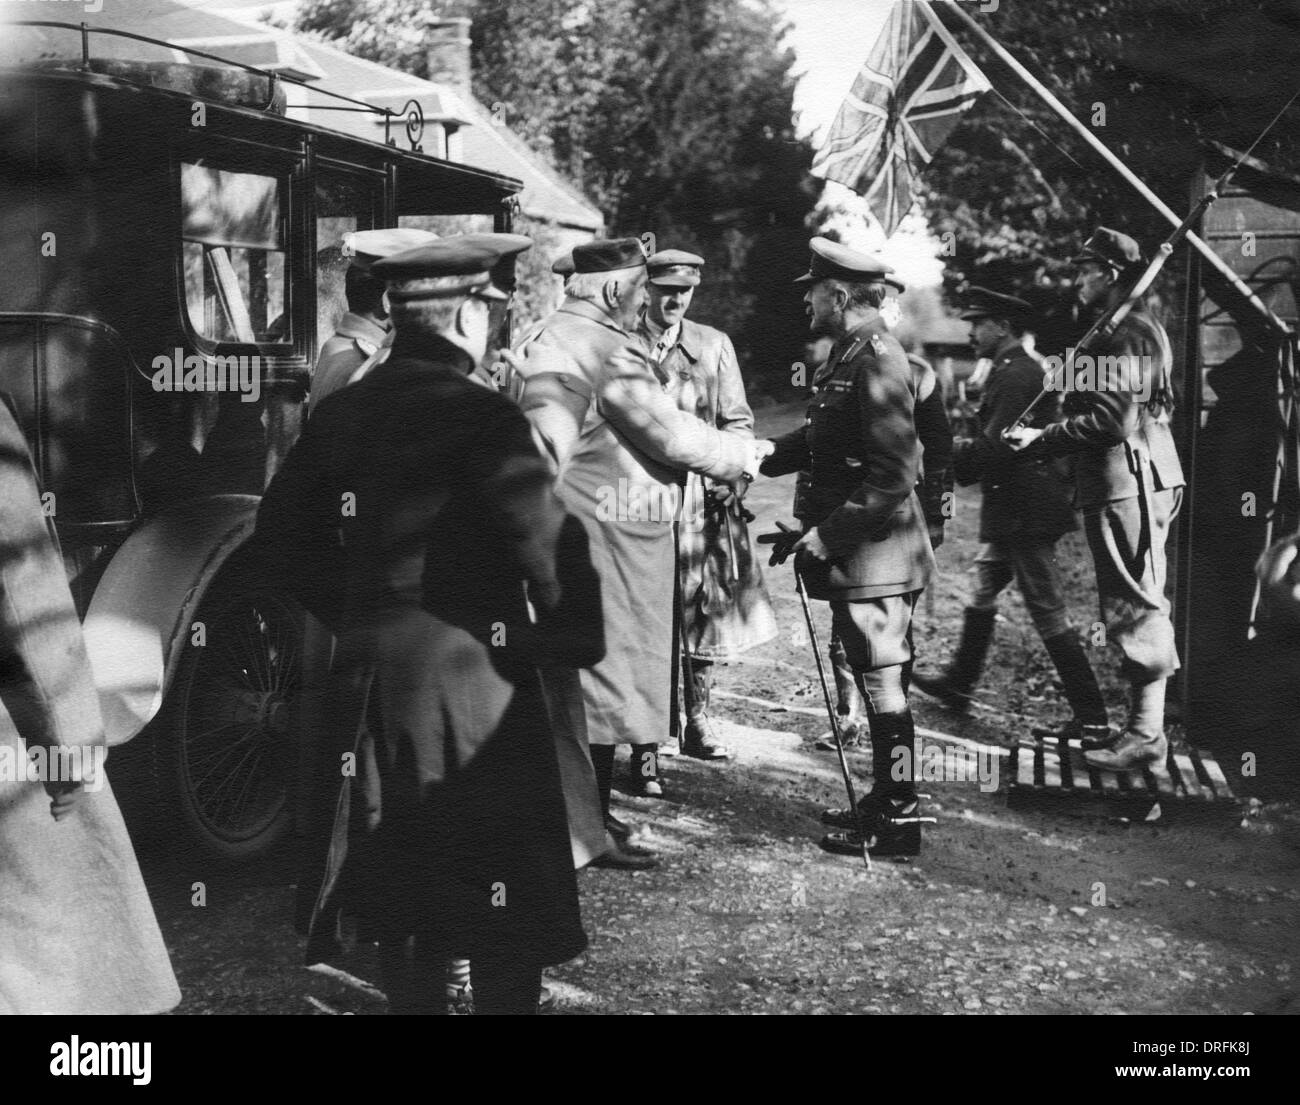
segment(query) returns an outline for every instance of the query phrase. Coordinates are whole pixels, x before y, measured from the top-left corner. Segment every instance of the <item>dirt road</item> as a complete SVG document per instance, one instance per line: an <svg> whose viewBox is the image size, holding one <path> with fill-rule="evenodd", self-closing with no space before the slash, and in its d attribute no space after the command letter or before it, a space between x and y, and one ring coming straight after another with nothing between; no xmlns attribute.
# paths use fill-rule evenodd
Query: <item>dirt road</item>
<svg viewBox="0 0 1300 1105"><path fill-rule="evenodd" d="M619 812L665 855L663 867L647 873L584 871L579 880L592 946L582 958L552 972L558 1012L969 1013L1268 1013L1297 1011L1296 957L1300 895L1300 817L1290 804L1263 805L1249 817L1228 804L1166 823L1121 825L1103 816L1007 809L1003 757L996 791L976 782L930 782L927 808L940 822L927 831L923 856L909 863L878 862L869 875L860 861L823 854L817 847L820 808L844 803L835 757L811 748L826 724L788 567L768 572L783 629L782 638L719 670L717 715L737 758L727 766L668 759L666 800L621 800ZM184 859L147 857L150 882L186 997L179 1012L384 1012L378 993L298 967L299 943L289 928L289 865L231 879ZM1065 717L1050 666L1017 595L1007 595L979 711L959 722L919 697L914 704L925 741L952 748L951 736L993 749L1013 746L1031 718ZM942 574L918 612L920 665L945 661L953 646L976 549L977 492L963 492L940 559ZM1062 545L1076 625L1094 619L1086 547L1073 538ZM750 499L761 532L788 515L793 479L758 482ZM768 413L762 428L769 434L799 417L788 409ZM372 957L359 953L350 970L361 980L377 980ZM1111 660L1100 665L1109 702L1121 704ZM854 772L865 780L869 759L854 752ZM824 605L816 603L823 636L830 622ZM194 883L203 883L204 905L195 904Z"/></svg>

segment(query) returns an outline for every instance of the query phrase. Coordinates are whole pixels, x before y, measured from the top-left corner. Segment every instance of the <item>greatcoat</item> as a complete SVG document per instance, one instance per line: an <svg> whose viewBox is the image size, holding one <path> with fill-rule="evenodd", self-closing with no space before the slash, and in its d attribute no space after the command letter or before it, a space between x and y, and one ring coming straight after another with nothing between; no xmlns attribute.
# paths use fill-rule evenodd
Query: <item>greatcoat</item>
<svg viewBox="0 0 1300 1105"><path fill-rule="evenodd" d="M468 379L469 357L440 337L404 345L400 333L388 360L320 406L262 499L253 546L266 570L334 631L338 639L327 755L333 809L301 885L308 922L308 963L337 953L340 916L355 915L378 938L417 934L453 956L512 958L531 966L563 962L585 948L553 735L537 667L542 661L580 668L601 656L599 597L580 525L565 518L525 418L507 398ZM532 624L524 587L547 589L558 576L565 597ZM355 777L339 768L355 756Z"/></svg>
<svg viewBox="0 0 1300 1105"><path fill-rule="evenodd" d="M55 538L46 526L38 485L24 437L6 402L0 402L0 1014L144 1014L165 1012L181 998L123 820L107 779L98 790L92 781L69 816L56 824L49 811L50 800L41 782L17 777L30 748L104 744L104 726L84 642Z"/></svg>
<svg viewBox="0 0 1300 1105"><path fill-rule="evenodd" d="M589 741L597 745L656 743L669 729L673 632L674 522L680 515L682 474L690 470L729 484L739 479L751 454L750 440L738 434L721 431L680 410L662 388L640 343L593 304L569 298L520 346L525 359L517 389L521 405L559 468L558 490L568 509L585 523L601 584L607 654L602 662L580 673Z"/></svg>
<svg viewBox="0 0 1300 1105"><path fill-rule="evenodd" d="M704 660L727 659L776 637L779 629L747 525L737 510L708 503L704 478L691 472L686 480L678 547L678 565L686 622L686 636L692 657ZM684 319L673 344L652 368L679 409L698 416L706 424L752 438L754 421L731 340L722 331ZM643 323L637 333L650 351L657 343Z"/></svg>

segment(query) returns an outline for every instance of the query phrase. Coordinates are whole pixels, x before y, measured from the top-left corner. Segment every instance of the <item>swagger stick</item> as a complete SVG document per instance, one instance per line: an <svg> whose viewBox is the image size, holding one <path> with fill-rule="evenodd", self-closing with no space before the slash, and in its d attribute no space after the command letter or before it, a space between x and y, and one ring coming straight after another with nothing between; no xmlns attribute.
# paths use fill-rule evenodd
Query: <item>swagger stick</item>
<svg viewBox="0 0 1300 1105"><path fill-rule="evenodd" d="M850 807L857 825L857 830L862 843L862 856L868 871L872 869L869 848L870 842L866 833L848 766L840 732L839 719L832 700L801 570L796 558L794 569L797 591L799 595L817 668ZM787 529L778 522L782 530Z"/></svg>

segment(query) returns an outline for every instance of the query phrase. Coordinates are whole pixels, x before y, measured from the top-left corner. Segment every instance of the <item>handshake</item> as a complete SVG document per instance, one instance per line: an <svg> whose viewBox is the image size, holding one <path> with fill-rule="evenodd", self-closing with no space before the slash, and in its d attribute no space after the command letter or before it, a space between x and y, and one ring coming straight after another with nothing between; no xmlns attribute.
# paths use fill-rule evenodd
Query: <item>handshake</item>
<svg viewBox="0 0 1300 1105"><path fill-rule="evenodd" d="M776 450L773 441L756 439L749 442L749 456L740 479L731 485L721 484L714 488L714 499L720 504L726 504L734 497L738 503L742 501L749 486L758 475L762 461Z"/></svg>

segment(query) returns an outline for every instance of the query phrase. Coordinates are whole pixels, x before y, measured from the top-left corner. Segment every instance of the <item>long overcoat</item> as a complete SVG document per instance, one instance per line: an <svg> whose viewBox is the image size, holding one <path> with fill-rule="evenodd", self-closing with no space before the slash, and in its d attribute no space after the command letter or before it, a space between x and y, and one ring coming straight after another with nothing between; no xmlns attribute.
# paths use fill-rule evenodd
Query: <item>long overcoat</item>
<svg viewBox="0 0 1300 1105"><path fill-rule="evenodd" d="M110 785L91 783L69 816L56 824L42 782L25 778L28 751L38 746L103 745L104 727L82 633L55 540L47 528L38 486L25 440L7 404L0 401L0 1014L144 1014L164 1012L179 1003L180 995L129 838Z"/></svg>
<svg viewBox="0 0 1300 1105"><path fill-rule="evenodd" d="M525 418L507 398L468 380L469 358L442 338L404 347L400 333L388 360L320 406L264 496L253 541L261 564L339 637L333 677L333 724L324 745L333 816L326 818L301 885L300 916L307 914L309 963L336 954L340 918L354 914L374 937L421 934L453 956L501 956L540 966L565 961L585 947L554 742L537 666L543 659L579 668L601 656L598 588L583 549L585 534L575 520L567 524ZM530 618L524 587L552 594L557 577L571 600Z"/></svg>
<svg viewBox="0 0 1300 1105"><path fill-rule="evenodd" d="M750 456L751 442L742 435L719 430L680 410L664 391L641 344L594 305L570 298L528 339L520 403L559 466L559 492L569 510L585 523L601 584L607 652L604 661L581 673L588 737L593 745L655 743L669 730L672 657L674 653L672 610L676 558L673 525L682 512L681 476L690 470L730 484L738 480Z"/></svg>
<svg viewBox="0 0 1300 1105"><path fill-rule="evenodd" d="M686 636L692 657L708 660L727 659L777 636L778 626L747 525L736 509L709 503L704 477L692 472L686 478L678 547L678 564L686 623ZM682 409L709 425L753 438L754 421L731 340L722 331L684 319L675 342L654 368L670 398ZM637 334L650 350L656 342L643 324Z"/></svg>

